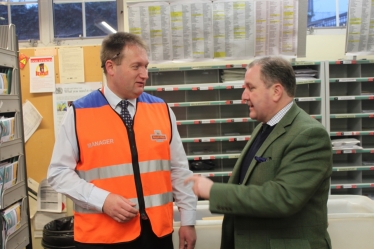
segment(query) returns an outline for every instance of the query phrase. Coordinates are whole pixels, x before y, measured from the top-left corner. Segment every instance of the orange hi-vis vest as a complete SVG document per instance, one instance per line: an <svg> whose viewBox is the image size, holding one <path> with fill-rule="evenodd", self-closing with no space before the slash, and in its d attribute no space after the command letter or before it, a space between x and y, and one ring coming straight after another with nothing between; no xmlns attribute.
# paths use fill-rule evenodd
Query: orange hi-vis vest
<svg viewBox="0 0 374 249"><path fill-rule="evenodd" d="M79 176L97 187L122 196L137 204L139 215L126 223L119 223L104 213L93 210L84 209L75 204L74 209L74 240L83 243L118 243L131 241L137 238L141 233L140 219L149 219L154 233L159 237L171 234L173 230L173 203L170 164L170 149L169 145L172 137L171 123L167 104L163 100L143 92L137 100L136 113L133 120L133 127L127 128L120 116L108 103L102 92L98 90L91 93L73 103L76 121L76 131L79 150L79 160L76 167L76 171Z"/></svg>

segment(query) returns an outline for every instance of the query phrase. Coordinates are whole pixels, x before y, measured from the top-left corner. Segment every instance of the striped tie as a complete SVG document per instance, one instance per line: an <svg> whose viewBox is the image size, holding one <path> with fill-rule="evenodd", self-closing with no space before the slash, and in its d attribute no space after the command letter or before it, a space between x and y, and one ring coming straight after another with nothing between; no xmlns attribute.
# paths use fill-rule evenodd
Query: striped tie
<svg viewBox="0 0 374 249"><path fill-rule="evenodd" d="M132 119L130 114L128 110L128 108L129 102L126 100L121 100L119 104L121 107L121 116L126 125L126 126L131 127L132 125Z"/></svg>

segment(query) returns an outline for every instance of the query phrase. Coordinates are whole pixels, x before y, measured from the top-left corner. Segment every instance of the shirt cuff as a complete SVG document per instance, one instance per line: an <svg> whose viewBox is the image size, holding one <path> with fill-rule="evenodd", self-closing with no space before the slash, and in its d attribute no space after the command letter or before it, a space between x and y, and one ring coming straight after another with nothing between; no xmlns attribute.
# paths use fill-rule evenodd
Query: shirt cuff
<svg viewBox="0 0 374 249"><path fill-rule="evenodd" d="M180 210L181 219L180 226L191 226L196 224L196 211L194 210Z"/></svg>
<svg viewBox="0 0 374 249"><path fill-rule="evenodd" d="M88 199L87 209L94 210L101 212L103 212L102 209L105 201L110 192L107 191L99 188L98 187L94 187L92 190L89 200Z"/></svg>

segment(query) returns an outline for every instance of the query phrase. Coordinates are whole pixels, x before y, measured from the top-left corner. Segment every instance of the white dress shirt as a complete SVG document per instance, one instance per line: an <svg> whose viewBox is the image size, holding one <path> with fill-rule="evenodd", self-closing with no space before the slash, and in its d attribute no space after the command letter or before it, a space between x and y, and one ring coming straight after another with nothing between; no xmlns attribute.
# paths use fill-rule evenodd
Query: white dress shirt
<svg viewBox="0 0 374 249"><path fill-rule="evenodd" d="M78 148L76 139L75 124L75 120L73 108L69 107L61 126L55 144L47 176L49 184L58 192L62 193L72 199L75 204L87 209L92 209L101 212L105 200L109 192L97 187L91 183L89 183L79 177L75 171L78 159ZM173 190L173 196L181 214L181 226L191 225L195 225L197 199L192 190L192 183L184 186L184 180L193 174L189 169L186 156L176 124L176 118L172 110L169 107L172 127L172 140L170 144L171 177ZM121 109L118 103L122 100L117 96L106 86L104 88L104 94L110 105L119 114ZM129 113L133 117L136 111L136 99L128 99L130 103L128 107ZM110 123L107 128L110 129Z"/></svg>

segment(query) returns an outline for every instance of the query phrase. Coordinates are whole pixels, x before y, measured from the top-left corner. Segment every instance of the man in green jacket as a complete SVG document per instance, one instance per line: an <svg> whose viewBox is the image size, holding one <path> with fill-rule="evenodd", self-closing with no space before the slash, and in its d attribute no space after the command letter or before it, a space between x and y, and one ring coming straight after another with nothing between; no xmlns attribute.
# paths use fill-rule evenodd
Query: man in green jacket
<svg viewBox="0 0 374 249"><path fill-rule="evenodd" d="M248 65L245 77L245 89L242 95L242 100L246 100L249 108L251 118L261 122L254 130L250 140L246 145L234 167L232 174L227 184L223 183L213 183L210 179L196 175L189 178L185 182L194 181L193 189L196 195L209 200L211 213L223 213L221 249L245 248L264 249L326 249L331 248L331 243L327 228L327 203L330 185L329 181L332 170L332 151L330 138L324 127L317 121L312 118L293 101L296 89L296 80L292 65L286 60L279 57L266 57L255 60Z"/></svg>

